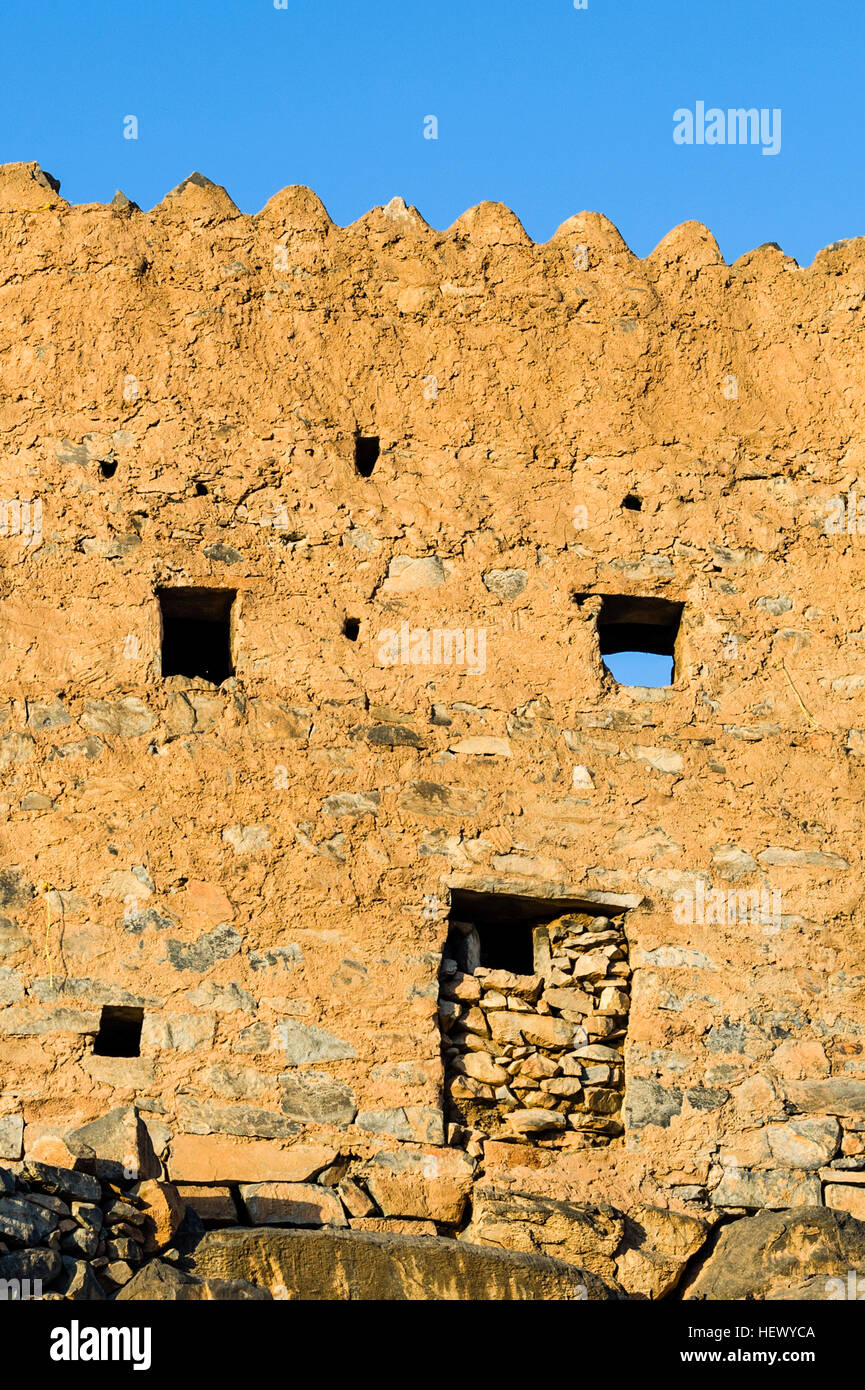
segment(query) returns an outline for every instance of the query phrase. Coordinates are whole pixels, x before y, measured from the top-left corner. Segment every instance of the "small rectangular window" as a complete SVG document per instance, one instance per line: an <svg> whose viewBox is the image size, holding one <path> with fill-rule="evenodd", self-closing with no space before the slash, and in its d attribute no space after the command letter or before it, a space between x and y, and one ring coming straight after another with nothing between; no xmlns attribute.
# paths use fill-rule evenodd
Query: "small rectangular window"
<svg viewBox="0 0 865 1390"><path fill-rule="evenodd" d="M174 675L202 678L219 685L234 673L231 651L231 611L237 591L206 588L179 587L159 589L158 593L162 622L162 677Z"/></svg>
<svg viewBox="0 0 865 1390"><path fill-rule="evenodd" d="M101 1056L122 1057L135 1057L140 1055L141 1038L143 1021L143 1009L123 1006L104 1006L101 1012L99 1029L95 1040L94 1053Z"/></svg>
<svg viewBox="0 0 865 1390"><path fill-rule="evenodd" d="M601 595L601 607L596 620L600 652L606 668L618 684L643 687L668 687L673 683L675 646L679 631L684 604L661 598L619 595ZM591 595L576 595L578 604L584 602Z"/></svg>
<svg viewBox="0 0 865 1390"><path fill-rule="evenodd" d="M380 455L380 437L367 437L357 436L355 440L355 465L357 474L364 478L370 478Z"/></svg>

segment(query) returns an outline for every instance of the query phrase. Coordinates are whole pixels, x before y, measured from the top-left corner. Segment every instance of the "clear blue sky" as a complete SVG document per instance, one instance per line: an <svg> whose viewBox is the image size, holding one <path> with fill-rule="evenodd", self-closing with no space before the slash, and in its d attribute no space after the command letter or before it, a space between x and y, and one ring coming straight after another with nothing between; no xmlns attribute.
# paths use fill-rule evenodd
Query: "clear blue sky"
<svg viewBox="0 0 865 1390"><path fill-rule="evenodd" d="M225 186L241 210L257 211L277 189L306 182L319 193L335 221L346 224L398 192L440 228L483 199L507 201L536 240L547 239L566 217L587 207L609 215L634 251L645 256L671 227L692 217L709 224L729 260L765 241L775 241L804 264L832 240L863 233L865 4L858 0L592 0L576 11L572 0L287 0L287 9L258 0L0 0L4 78L0 93L0 162L34 158L59 179L71 201L108 200L117 187L148 208L195 168ZM674 145L673 112L701 101L711 106L782 109L782 149L777 156L763 156L761 147ZM423 139L424 116L438 117L439 139ZM123 120L138 117L139 139L123 139Z"/></svg>

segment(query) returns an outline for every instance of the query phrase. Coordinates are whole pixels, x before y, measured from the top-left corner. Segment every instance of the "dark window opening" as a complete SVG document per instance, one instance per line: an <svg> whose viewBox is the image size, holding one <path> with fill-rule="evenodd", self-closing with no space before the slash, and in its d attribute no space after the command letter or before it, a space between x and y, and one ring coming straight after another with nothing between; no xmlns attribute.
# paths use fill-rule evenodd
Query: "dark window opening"
<svg viewBox="0 0 865 1390"><path fill-rule="evenodd" d="M208 487L203 481L196 481L194 490L196 496L204 496L208 495Z"/></svg>
<svg viewBox="0 0 865 1390"><path fill-rule="evenodd" d="M600 652L606 668L618 683L624 685L661 688L673 684L675 647L684 604L660 598L617 595L603 595L597 624ZM577 602L583 601L589 595L578 595Z"/></svg>
<svg viewBox="0 0 865 1390"><path fill-rule="evenodd" d="M535 928L544 918L550 919L568 910L568 903L558 904L519 895L477 893L457 890L452 895L451 923L445 954L455 959L461 972L471 974L479 965L488 969L501 969L517 975L532 975L535 969Z"/></svg>
<svg viewBox="0 0 865 1390"><path fill-rule="evenodd" d="M623 509L635 511L642 511L642 499L637 495L629 492L623 500L622 505Z"/></svg>
<svg viewBox="0 0 865 1390"><path fill-rule="evenodd" d="M355 465L358 475L365 478L369 478L380 455L380 437L367 437L357 436L355 440Z"/></svg>
<svg viewBox="0 0 865 1390"><path fill-rule="evenodd" d="M102 1007L99 1029L95 1040L94 1055L118 1057L134 1057L140 1055L141 1038L143 1019L143 1008L106 1006Z"/></svg>
<svg viewBox="0 0 865 1390"><path fill-rule="evenodd" d="M99 463L100 474L103 478L110 479L115 475L118 465L117 461L104 460Z"/></svg>
<svg viewBox="0 0 865 1390"><path fill-rule="evenodd" d="M234 671L231 654L231 609L237 591L203 588L165 588L158 591L162 620L162 677L177 675L202 678L218 685L232 675Z"/></svg>
<svg viewBox="0 0 865 1390"><path fill-rule="evenodd" d="M358 640L360 628L360 620L353 618L345 618L343 625L343 635L350 641L354 642Z"/></svg>

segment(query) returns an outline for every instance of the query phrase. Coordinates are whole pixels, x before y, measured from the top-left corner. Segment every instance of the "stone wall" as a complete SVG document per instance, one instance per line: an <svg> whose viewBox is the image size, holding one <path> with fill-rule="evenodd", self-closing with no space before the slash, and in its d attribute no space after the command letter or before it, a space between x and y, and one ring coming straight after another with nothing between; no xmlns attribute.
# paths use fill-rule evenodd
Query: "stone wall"
<svg viewBox="0 0 865 1390"><path fill-rule="evenodd" d="M481 1158L486 1138L543 1137L548 1147L570 1149L602 1145L622 1134L623 1047L629 1004L629 968L623 926L606 918L574 913L534 929L534 959L540 973L525 975L473 964L475 928L469 923L455 923L443 958L439 1010L444 1036L446 1091L453 1128L448 1134L450 1142L464 1141L468 1151ZM459 970L460 956L472 969Z"/></svg>
<svg viewBox="0 0 865 1390"><path fill-rule="evenodd" d="M639 261L603 216L580 213L544 245L533 245L511 211L486 203L440 233L397 200L340 229L309 190L285 189L252 218L199 176L144 213L124 200L72 208L34 165L0 171L0 491L6 504L0 538L0 759L4 820L0 866L0 1160L73 1164L80 1131L115 1110L134 1110L148 1133L154 1176L193 1186L299 1181L330 1164L379 1173L391 1220L442 1219L454 1189L485 1180L568 1199L705 1213L820 1202L859 1207L865 1161L865 1077L861 882L865 733L860 519L865 411L859 343L865 288L865 242L838 243L804 269L769 245L726 266L708 230L689 222ZM560 1147L514 1134L447 1144L438 992L452 900L473 892L626 919L632 986L624 1053L623 1133L604 1147ZM597 624L607 595L682 604L672 686L649 690L616 684L602 662ZM231 675L220 684L162 671L160 589L229 591ZM105 1007L139 1011L139 1055L104 1055L97 1041ZM380 441L371 475L355 469L356 436Z"/></svg>

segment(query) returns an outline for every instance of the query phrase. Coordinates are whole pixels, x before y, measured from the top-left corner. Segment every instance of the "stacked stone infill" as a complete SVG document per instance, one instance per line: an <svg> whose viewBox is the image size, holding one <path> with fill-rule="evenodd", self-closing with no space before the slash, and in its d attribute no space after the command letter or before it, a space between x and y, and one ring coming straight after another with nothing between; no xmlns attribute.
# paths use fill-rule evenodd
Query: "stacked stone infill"
<svg viewBox="0 0 865 1390"><path fill-rule="evenodd" d="M17 1173L0 1167L0 1299L57 1298L75 1300L95 1300L112 1297L132 1279L140 1267L172 1239L180 1227L185 1207L170 1184L150 1180L124 1189L86 1173L35 1162L16 1164Z"/></svg>
<svg viewBox="0 0 865 1390"><path fill-rule="evenodd" d="M453 923L441 969L439 1014L443 1033L450 1142L478 1156L485 1138L535 1139L546 1146L577 1148L608 1144L623 1133L620 1117L624 1082L622 1049L630 1000L627 942L622 922L583 914L569 914L533 931L535 974L521 975L479 966L479 936L472 923Z"/></svg>

